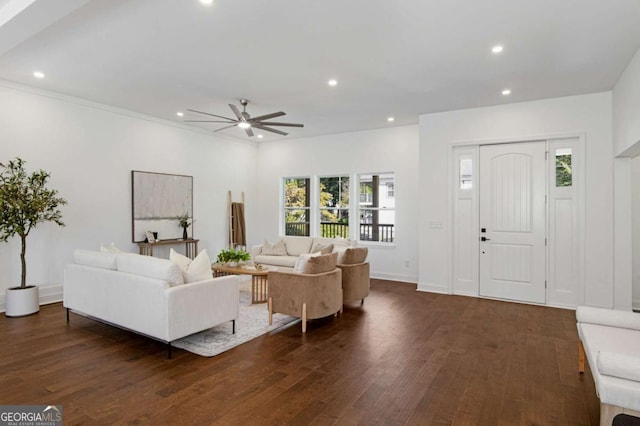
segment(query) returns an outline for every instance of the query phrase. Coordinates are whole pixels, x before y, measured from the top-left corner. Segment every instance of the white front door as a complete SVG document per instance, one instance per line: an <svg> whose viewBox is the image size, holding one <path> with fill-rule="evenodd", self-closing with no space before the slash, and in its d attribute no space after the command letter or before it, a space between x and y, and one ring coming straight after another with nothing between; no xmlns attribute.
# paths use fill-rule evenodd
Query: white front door
<svg viewBox="0 0 640 426"><path fill-rule="evenodd" d="M518 143L480 146L479 194L480 203L480 294L484 296L538 303L546 303L545 279L546 275L546 250L545 246L546 218L545 198L546 194L545 152L546 146L544 142Z"/></svg>

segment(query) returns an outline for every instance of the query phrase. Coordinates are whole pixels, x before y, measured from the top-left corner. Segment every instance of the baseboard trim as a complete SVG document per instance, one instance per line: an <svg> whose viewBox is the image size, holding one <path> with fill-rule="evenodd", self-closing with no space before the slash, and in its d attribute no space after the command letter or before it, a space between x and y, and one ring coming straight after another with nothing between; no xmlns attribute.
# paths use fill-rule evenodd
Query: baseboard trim
<svg viewBox="0 0 640 426"><path fill-rule="evenodd" d="M53 303L61 302L63 299L63 285L57 285L55 286L39 287L39 305L45 305ZM5 294L3 290L1 295L0 293L0 312L5 312L6 308L5 303Z"/></svg>
<svg viewBox="0 0 640 426"><path fill-rule="evenodd" d="M451 294L449 290L446 286L429 283L418 283L417 290L417 291L444 294Z"/></svg>
<svg viewBox="0 0 640 426"><path fill-rule="evenodd" d="M395 281L412 284L416 284L417 280L417 277L408 275L392 274L375 272L371 272L370 277L376 279Z"/></svg>
<svg viewBox="0 0 640 426"><path fill-rule="evenodd" d="M467 297L479 297L478 293L476 292L458 291L454 291L453 294Z"/></svg>

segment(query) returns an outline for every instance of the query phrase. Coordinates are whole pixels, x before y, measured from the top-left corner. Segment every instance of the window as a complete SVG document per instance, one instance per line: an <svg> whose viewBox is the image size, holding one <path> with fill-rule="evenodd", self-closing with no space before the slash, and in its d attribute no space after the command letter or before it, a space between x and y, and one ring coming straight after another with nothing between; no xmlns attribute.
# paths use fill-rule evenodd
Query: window
<svg viewBox="0 0 640 426"><path fill-rule="evenodd" d="M395 194L394 189L395 188L393 182L388 182L387 184L386 182L387 194L387 198L394 198Z"/></svg>
<svg viewBox="0 0 640 426"><path fill-rule="evenodd" d="M300 236L310 236L310 178L284 178L283 182L284 192L284 209L285 235Z"/></svg>
<svg viewBox="0 0 640 426"><path fill-rule="evenodd" d="M320 236L330 238L340 237L345 238L349 238L349 176L337 176L335 177L321 177L319 180L319 190L320 198L319 202L320 210Z"/></svg>
<svg viewBox="0 0 640 426"><path fill-rule="evenodd" d="M562 148L560 149L556 149L555 154L555 169L556 187L568 187L572 186L572 152L571 148Z"/></svg>
<svg viewBox="0 0 640 426"><path fill-rule="evenodd" d="M394 242L395 210L395 176L392 172L382 174L362 174L358 176L359 184L359 204L358 208L359 224L359 240L364 241L389 242ZM387 195L381 198L381 194Z"/></svg>
<svg viewBox="0 0 640 426"><path fill-rule="evenodd" d="M459 162L459 171L460 189L472 189L472 179L473 175L472 170L472 158L461 158Z"/></svg>

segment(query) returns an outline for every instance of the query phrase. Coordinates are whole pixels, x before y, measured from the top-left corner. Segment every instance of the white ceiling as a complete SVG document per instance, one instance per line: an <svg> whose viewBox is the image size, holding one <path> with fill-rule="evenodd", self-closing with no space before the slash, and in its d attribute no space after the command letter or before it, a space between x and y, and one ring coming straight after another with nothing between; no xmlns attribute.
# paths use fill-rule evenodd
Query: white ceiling
<svg viewBox="0 0 640 426"><path fill-rule="evenodd" d="M282 110L288 115L276 121L302 122L305 129L291 129L288 138L362 130L417 123L418 114L610 90L640 45L640 1L636 0L401 0L267 0L215 0L213 6L204 6L197 0L35 0L0 29L0 78L180 122L175 113L190 108L232 117L228 104L249 98L248 112L255 116ZM234 127L223 133L245 139L243 130ZM0 0L0 13L11 5L25 0ZM499 43L506 47L502 55L492 55L490 48ZM46 73L46 79L36 81L31 74L36 69ZM335 77L340 83L331 89L326 82ZM502 88L512 88L511 96L501 96ZM283 138L265 133L264 141ZM393 124L386 121L388 115L397 118Z"/></svg>

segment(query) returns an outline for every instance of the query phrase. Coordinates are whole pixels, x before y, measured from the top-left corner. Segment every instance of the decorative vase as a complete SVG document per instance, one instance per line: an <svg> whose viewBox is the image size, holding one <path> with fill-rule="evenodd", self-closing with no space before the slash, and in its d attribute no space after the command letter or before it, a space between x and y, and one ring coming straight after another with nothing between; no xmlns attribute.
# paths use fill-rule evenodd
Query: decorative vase
<svg viewBox="0 0 640 426"><path fill-rule="evenodd" d="M228 261L228 266L234 268L238 266L238 262L236 261L230 261L229 263Z"/></svg>
<svg viewBox="0 0 640 426"><path fill-rule="evenodd" d="M183 230L183 234L182 238L186 240L187 238L188 240L188 236L187 227L184 227Z"/></svg>
<svg viewBox="0 0 640 426"><path fill-rule="evenodd" d="M39 290L37 286L27 286L25 287L19 287L7 288L5 292L5 315L9 317L17 317L29 315L39 311Z"/></svg>

